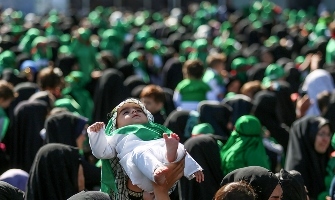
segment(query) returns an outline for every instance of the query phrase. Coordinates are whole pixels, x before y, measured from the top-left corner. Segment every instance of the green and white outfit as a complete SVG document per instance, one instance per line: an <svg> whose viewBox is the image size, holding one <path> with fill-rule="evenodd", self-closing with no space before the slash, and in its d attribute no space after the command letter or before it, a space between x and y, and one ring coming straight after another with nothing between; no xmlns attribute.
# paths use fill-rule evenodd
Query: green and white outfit
<svg viewBox="0 0 335 200"><path fill-rule="evenodd" d="M117 109L112 111L113 115L106 128L101 130L97 133L88 131L90 145L92 149L93 155L100 159L110 159L117 156L123 169L134 185L136 185L145 191L149 192L153 192L152 182L154 179L153 175L155 169L168 163L166 156L166 149L165 142L163 138L163 133L171 133L173 132L161 125L153 123L153 116L142 106L141 106L148 117L150 123L142 124L137 124L125 126L116 130L115 128ZM193 173L203 170L198 163L191 157L187 153L185 160L185 165L184 174L188 179L192 179L194 177ZM176 162L182 159L185 153L184 146L179 144L177 152L177 157ZM135 103L142 105L138 100L133 99L129 99L125 101ZM104 175L102 170L102 179L104 179ZM124 102L121 103L123 106Z"/></svg>
<svg viewBox="0 0 335 200"><path fill-rule="evenodd" d="M225 92L225 85L222 77L216 70L209 68L205 71L205 73L202 79L202 80L210 86L211 90L208 97L208 100L215 100L220 101L223 99Z"/></svg>
<svg viewBox="0 0 335 200"><path fill-rule="evenodd" d="M209 93L211 89L206 83L201 80L191 79L184 79L177 85L175 90L174 92L173 99L174 103L178 110L197 110L198 103L201 101L210 99L209 94Z"/></svg>

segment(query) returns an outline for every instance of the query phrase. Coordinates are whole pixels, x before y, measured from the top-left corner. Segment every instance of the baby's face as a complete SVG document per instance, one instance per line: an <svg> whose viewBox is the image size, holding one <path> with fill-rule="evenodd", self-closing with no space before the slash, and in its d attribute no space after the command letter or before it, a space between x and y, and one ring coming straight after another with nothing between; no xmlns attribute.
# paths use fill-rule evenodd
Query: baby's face
<svg viewBox="0 0 335 200"><path fill-rule="evenodd" d="M147 117L140 106L138 104L132 103L127 103L125 104L119 108L117 112L118 112L116 122L117 128L120 128L127 125L136 124L143 124L148 122L148 118Z"/></svg>

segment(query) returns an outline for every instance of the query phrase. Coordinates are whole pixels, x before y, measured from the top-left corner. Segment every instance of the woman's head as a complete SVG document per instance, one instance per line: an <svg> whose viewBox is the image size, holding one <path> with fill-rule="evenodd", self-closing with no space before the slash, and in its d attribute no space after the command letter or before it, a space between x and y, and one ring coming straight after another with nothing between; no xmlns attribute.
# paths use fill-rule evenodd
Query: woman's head
<svg viewBox="0 0 335 200"><path fill-rule="evenodd" d="M321 117L317 117L319 118L316 118L316 123L311 125L311 131L315 130L313 131L315 132L311 133L314 137L315 134L314 144L314 148L317 153L322 154L326 153L326 152L329 147L332 135L332 133L330 127L329 121ZM314 129L317 128L316 130Z"/></svg>
<svg viewBox="0 0 335 200"><path fill-rule="evenodd" d="M61 144L54 143L52 144L48 144L40 148L36 155L35 159L30 171L26 194L28 199L48 199L53 198L60 199L64 199L68 198L79 191L79 186L78 175L80 175L80 157L78 149L70 146Z"/></svg>
<svg viewBox="0 0 335 200"><path fill-rule="evenodd" d="M111 119L109 121L106 129L108 133L124 126L132 124L141 124L151 122L155 121L154 120L153 116L138 99L130 98L122 102L114 108L110 114L111 115Z"/></svg>
<svg viewBox="0 0 335 200"><path fill-rule="evenodd" d="M245 181L252 186L257 196L256 197L257 200L280 200L282 196L282 189L279 183L279 179L270 171L265 168L257 166L246 167L237 169L227 174L222 180L221 185L224 185L233 182Z"/></svg>
<svg viewBox="0 0 335 200"><path fill-rule="evenodd" d="M244 115L237 119L236 123L235 124L235 130L239 135L244 136L260 136L263 131L262 132L262 127L260 121L255 117L251 115Z"/></svg>
<svg viewBox="0 0 335 200"><path fill-rule="evenodd" d="M255 200L256 196L256 195L252 187L247 183L243 181L239 181L241 182L235 182L229 183L223 186L217 191L215 195L214 200L233 200L237 199L242 200Z"/></svg>

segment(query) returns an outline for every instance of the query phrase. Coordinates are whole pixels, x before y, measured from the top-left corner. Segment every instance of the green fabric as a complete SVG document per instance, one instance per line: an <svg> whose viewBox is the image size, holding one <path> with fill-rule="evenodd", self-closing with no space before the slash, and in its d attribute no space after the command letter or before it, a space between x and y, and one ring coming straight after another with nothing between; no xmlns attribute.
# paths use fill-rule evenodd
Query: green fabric
<svg viewBox="0 0 335 200"><path fill-rule="evenodd" d="M14 54L15 53L9 50L7 50L3 52L0 55L0 72L1 74L3 70L9 68L13 69L15 68L16 60L15 62L16 58L16 55Z"/></svg>
<svg viewBox="0 0 335 200"><path fill-rule="evenodd" d="M80 110L77 111L83 116L87 118L91 121L93 111L94 103L89 92L83 87L85 87L84 76L82 72L80 71L72 71L69 75L65 77L65 80L68 85L67 86L67 87L62 90L62 94L65 95L70 95L79 105Z"/></svg>
<svg viewBox="0 0 335 200"><path fill-rule="evenodd" d="M82 73L83 71L84 77L84 82L87 83L91 78L91 74L94 69L98 68L98 64L96 60L97 49L92 45L90 40L91 32L90 30L82 28L81 27L78 31L79 35L79 38L74 39L71 44L70 48L72 52L78 59L79 68Z"/></svg>
<svg viewBox="0 0 335 200"><path fill-rule="evenodd" d="M250 166L260 166L269 169L270 165L262 140L262 127L259 120L255 117L250 115L244 115L237 120L235 126L235 130L231 134L226 143L220 150L221 164L223 175L225 175L234 170L240 168Z"/></svg>
<svg viewBox="0 0 335 200"><path fill-rule="evenodd" d="M211 80L215 79L218 84L218 85L223 86L224 86L224 81L222 76L217 73L216 73L212 70L211 69L207 69L204 74L203 78L202 79L205 83L209 83Z"/></svg>
<svg viewBox="0 0 335 200"><path fill-rule="evenodd" d="M144 82L148 83L150 82L150 78L146 68L145 65L145 60L144 56L141 52L135 51L133 51L128 55L127 60L129 62L134 66L135 71L142 75Z"/></svg>
<svg viewBox="0 0 335 200"><path fill-rule="evenodd" d="M0 134L0 143L5 136L9 125L9 119L4 110L1 106L0 109L0 123L3 123L1 124L0 125L1 125Z"/></svg>
<svg viewBox="0 0 335 200"><path fill-rule="evenodd" d="M199 101L206 100L206 93L211 90L209 86L204 82L201 80L188 79L184 79L177 85L175 90L179 92L182 98L181 101Z"/></svg>
<svg viewBox="0 0 335 200"><path fill-rule="evenodd" d="M331 38L333 39L330 39L326 47L326 63L330 64L335 62L335 39Z"/></svg>
<svg viewBox="0 0 335 200"><path fill-rule="evenodd" d="M207 51L208 43L206 39L197 39L193 44L193 49L196 51L191 52L188 57L188 59L198 59L205 65L203 66L207 66L206 61L208 54L208 49Z"/></svg>
<svg viewBox="0 0 335 200"><path fill-rule="evenodd" d="M102 34L100 45L100 47L102 50L106 50L111 51L116 58L121 58L121 56L123 48L123 40L122 36L115 30L113 29L106 29Z"/></svg>
<svg viewBox="0 0 335 200"><path fill-rule="evenodd" d="M214 134L214 130L211 124L207 123L200 123L202 124L197 124L197 125L193 127L192 134L192 135L207 134Z"/></svg>
<svg viewBox="0 0 335 200"><path fill-rule="evenodd" d="M266 69L264 75L267 77L271 80L277 80L285 76L285 72L283 68L283 67L279 66L281 65L275 64L270 64Z"/></svg>
<svg viewBox="0 0 335 200"><path fill-rule="evenodd" d="M54 107L66 108L69 111L75 114L80 115L80 113L79 113L81 109L79 104L73 99L71 98L72 97L68 98L64 97L66 98L57 99L54 104Z"/></svg>
<svg viewBox="0 0 335 200"><path fill-rule="evenodd" d="M325 181L324 179L325 185L325 190L319 194L317 199L320 200L324 200L326 196L329 196L329 191L331 184L333 177L334 179L335 173L335 157L331 157L328 162L327 165L326 169L327 175L325 177ZM332 147L333 145L334 136L332 139Z"/></svg>
<svg viewBox="0 0 335 200"><path fill-rule="evenodd" d="M48 40L46 39L48 38L41 36L39 36L35 38L32 43L32 48L36 48L36 50L32 55L33 60L36 61L43 59L51 60L52 58L52 51L50 47L48 46L44 47L46 48L40 48L36 46L41 43L45 43L46 44ZM45 67L47 66L42 66Z"/></svg>
<svg viewBox="0 0 335 200"><path fill-rule="evenodd" d="M111 136L117 134L134 134L138 137L144 141L154 140L159 139L163 137L163 133L167 133L171 135L172 131L162 125L151 122L152 123L141 124L137 124L125 126L121 128L111 131L105 132L106 135ZM102 161L101 159L102 166L102 170L101 174L103 175L101 179L101 191L110 194L111 190L117 193L117 187L115 183L115 176L112 169L108 159L103 159ZM113 124L112 120L110 120L106 127L106 130L112 130L111 126L113 126Z"/></svg>
<svg viewBox="0 0 335 200"><path fill-rule="evenodd" d="M32 43L35 38L39 36L40 36L40 30L39 30L35 28L30 28L26 33L22 39L19 44L20 50L21 48L23 52L30 54L32 52L30 52L32 48Z"/></svg>

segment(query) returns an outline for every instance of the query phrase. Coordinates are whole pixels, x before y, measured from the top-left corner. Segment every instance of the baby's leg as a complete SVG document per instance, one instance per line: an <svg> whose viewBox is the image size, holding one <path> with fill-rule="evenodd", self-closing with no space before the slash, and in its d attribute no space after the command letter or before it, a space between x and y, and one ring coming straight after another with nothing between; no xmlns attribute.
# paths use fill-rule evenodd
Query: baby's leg
<svg viewBox="0 0 335 200"><path fill-rule="evenodd" d="M179 141L180 140L178 135L174 133L173 132L170 136L170 138L167 134L163 134L163 138L164 138L166 145L166 147L167 155L166 155L168 162L174 162L176 160L177 156L177 152Z"/></svg>

